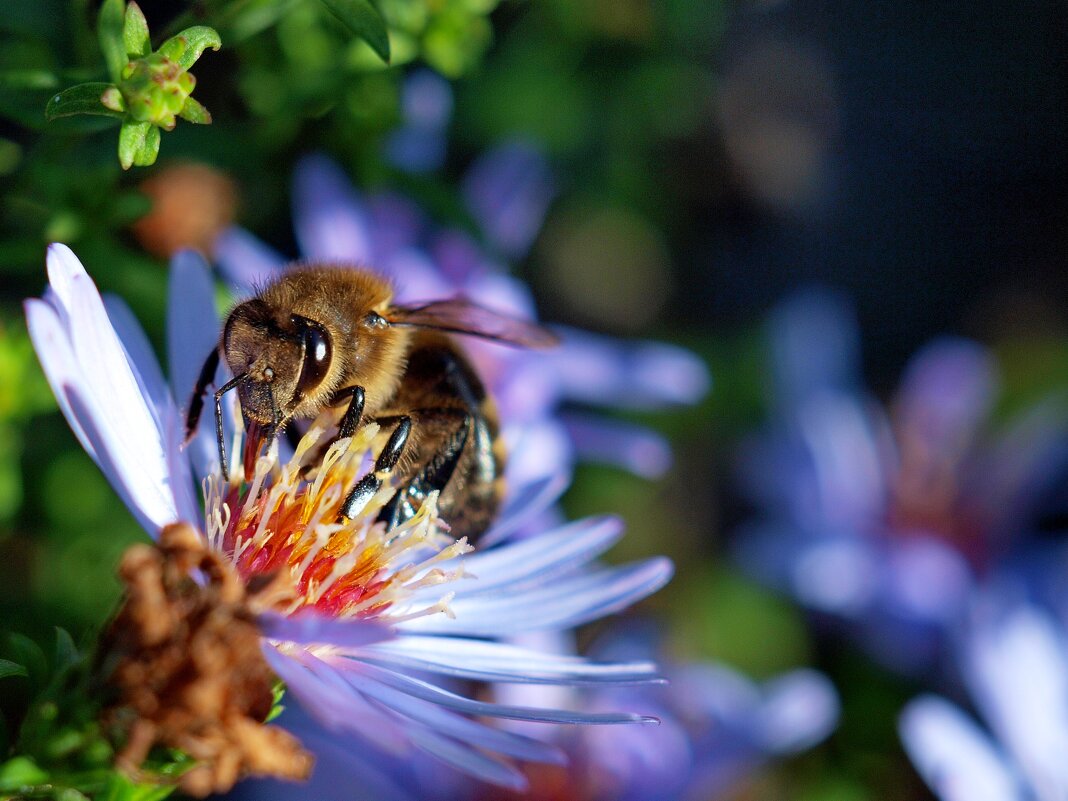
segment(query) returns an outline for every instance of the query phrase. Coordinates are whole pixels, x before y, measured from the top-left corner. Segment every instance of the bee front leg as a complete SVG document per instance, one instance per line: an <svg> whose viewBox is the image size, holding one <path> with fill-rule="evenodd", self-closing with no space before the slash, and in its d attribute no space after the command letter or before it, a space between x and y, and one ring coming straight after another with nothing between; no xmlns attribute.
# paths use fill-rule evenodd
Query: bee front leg
<svg viewBox="0 0 1068 801"><path fill-rule="evenodd" d="M195 434L203 409L208 386L214 381L215 374L220 363L220 355L217 348L213 348L207 357L198 376L192 395L189 401L185 425L184 441L187 445Z"/></svg>
<svg viewBox="0 0 1068 801"><path fill-rule="evenodd" d="M362 386L352 386L338 391L331 400L331 405L336 406L340 405L348 398L349 405L340 422L338 436L341 438L350 437L355 433L363 414L365 403L365 392Z"/></svg>
<svg viewBox="0 0 1068 801"><path fill-rule="evenodd" d="M402 456L412 429L412 419L408 416L402 416L376 461L374 471L360 479L347 496L339 511L338 520L352 519L363 510L366 505L381 488L384 480L392 471Z"/></svg>

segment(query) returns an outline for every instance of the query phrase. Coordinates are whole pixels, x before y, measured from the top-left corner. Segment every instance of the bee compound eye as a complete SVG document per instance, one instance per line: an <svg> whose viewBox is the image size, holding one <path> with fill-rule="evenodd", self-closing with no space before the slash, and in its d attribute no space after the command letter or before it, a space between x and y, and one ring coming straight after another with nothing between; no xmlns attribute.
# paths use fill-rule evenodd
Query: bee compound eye
<svg viewBox="0 0 1068 801"><path fill-rule="evenodd" d="M302 335L303 341L303 361L297 385L297 393L304 394L318 386L323 381L330 365L332 352L330 337L324 329L317 325L312 324L305 328Z"/></svg>

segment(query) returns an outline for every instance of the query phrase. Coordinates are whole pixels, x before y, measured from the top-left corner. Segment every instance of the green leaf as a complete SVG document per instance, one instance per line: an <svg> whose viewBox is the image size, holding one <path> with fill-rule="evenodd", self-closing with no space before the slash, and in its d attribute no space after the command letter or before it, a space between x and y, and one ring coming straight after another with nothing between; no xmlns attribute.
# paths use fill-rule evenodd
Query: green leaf
<svg viewBox="0 0 1068 801"><path fill-rule="evenodd" d="M104 0L99 13L97 30L99 42L110 77L115 82L120 80L122 71L128 61L123 36L125 11L123 0Z"/></svg>
<svg viewBox="0 0 1068 801"><path fill-rule="evenodd" d="M32 682L38 689L46 683L48 675L48 662L42 649L31 638L16 632L8 632L6 639L7 647L15 662L25 667Z"/></svg>
<svg viewBox="0 0 1068 801"><path fill-rule="evenodd" d="M0 792L17 792L24 788L45 782L50 777L32 759L23 756L15 757L0 765Z"/></svg>
<svg viewBox="0 0 1068 801"><path fill-rule="evenodd" d="M284 683L280 681L276 681L272 688L272 707L263 723L270 723L275 719L286 709L282 703L287 688Z"/></svg>
<svg viewBox="0 0 1068 801"><path fill-rule="evenodd" d="M60 627L56 627L55 665L57 670L64 669L74 664L80 659L80 655L71 635L64 629Z"/></svg>
<svg viewBox="0 0 1068 801"><path fill-rule="evenodd" d="M110 84L98 82L75 85L53 96L46 105L45 114L46 119L50 121L79 114L87 114L107 116L118 118L122 118L123 114L104 105L101 99L105 92L113 88Z"/></svg>
<svg viewBox="0 0 1068 801"><path fill-rule="evenodd" d="M186 100L182 110L178 116L192 123L199 124L209 124L213 121L210 113L201 103L189 96Z"/></svg>
<svg viewBox="0 0 1068 801"><path fill-rule="evenodd" d="M129 59L144 57L151 53L151 48L149 30L146 18L136 2L131 1L126 9L123 30L124 49Z"/></svg>
<svg viewBox="0 0 1068 801"><path fill-rule="evenodd" d="M134 165L141 166L148 166L154 163L158 154L160 142L160 129L148 122L124 122L120 130L118 150L120 163L124 171Z"/></svg>
<svg viewBox="0 0 1068 801"><path fill-rule="evenodd" d="M376 7L368 0L322 0L323 4L355 35L364 40L384 62L390 63L390 45L388 31L385 21Z"/></svg>
<svg viewBox="0 0 1068 801"><path fill-rule="evenodd" d="M157 53L176 63L184 70L188 70L197 60L206 48L218 51L221 46L221 40L217 32L212 28L205 26L195 26L185 30L167 40L158 48Z"/></svg>
<svg viewBox="0 0 1068 801"><path fill-rule="evenodd" d="M109 778L104 790L98 797L98 801L161 801L171 795L176 789L176 785L170 784L159 786L147 784L135 784L121 774L114 773Z"/></svg>
<svg viewBox="0 0 1068 801"><path fill-rule="evenodd" d="M28 671L25 666L9 660L4 659L0 659L0 678L5 678L11 676L21 676L28 677Z"/></svg>

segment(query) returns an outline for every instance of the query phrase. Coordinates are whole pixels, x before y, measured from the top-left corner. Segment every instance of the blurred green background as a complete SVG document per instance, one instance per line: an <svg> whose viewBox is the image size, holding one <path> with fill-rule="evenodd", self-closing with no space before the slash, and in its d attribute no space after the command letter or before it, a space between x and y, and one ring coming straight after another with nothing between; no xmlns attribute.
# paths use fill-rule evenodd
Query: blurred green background
<svg viewBox="0 0 1068 801"><path fill-rule="evenodd" d="M116 558L141 533L58 415L27 338L19 303L44 288L44 246L55 239L71 244L101 288L127 298L161 354L169 231L189 207L204 211L185 241L197 243L233 219L288 255L297 253L289 209L291 169L299 155L320 150L338 161L361 189L395 188L417 200L438 220L476 231L459 197L458 182L477 153L518 135L545 150L559 189L534 248L513 269L534 288L543 318L620 335L658 338L688 346L708 361L715 389L698 407L637 418L671 437L677 460L665 479L651 482L607 468L582 466L565 503L570 514L616 511L629 522L617 559L667 552L679 566L677 578L647 606L668 619L671 646L683 658L719 659L758 678L798 664L818 666L836 681L845 704L841 726L829 742L792 762L772 767L738 789L733 798L869 801L928 798L896 742L895 713L915 689L843 643L812 638L801 612L740 574L723 557L724 539L746 512L732 481L733 447L765 414L763 315L790 288L816 280L842 285L858 299L871 385L884 392L893 386L906 356L931 335L946 330L974 334L1004 355L1008 407L1068 383L1068 326L1065 272L1068 170L1065 5L1058 2L993 5L750 2L731 4L710 0L379 0L392 51L388 66L319 0L210 0L142 3L154 41L193 23L216 27L224 46L197 61L195 97L212 112L214 123L164 132L157 164L124 172L116 159L117 124L103 117L74 117L45 123L44 105L60 88L104 77L95 31L98 4L89 0L11 0L0 14L0 608L3 626L47 643L58 624L83 637L105 620L117 597ZM385 154L385 140L404 120L400 97L404 76L428 67L454 83L444 162L428 172L399 169ZM149 226L141 219L170 187L180 194L170 217ZM173 169L207 169L186 185Z"/></svg>

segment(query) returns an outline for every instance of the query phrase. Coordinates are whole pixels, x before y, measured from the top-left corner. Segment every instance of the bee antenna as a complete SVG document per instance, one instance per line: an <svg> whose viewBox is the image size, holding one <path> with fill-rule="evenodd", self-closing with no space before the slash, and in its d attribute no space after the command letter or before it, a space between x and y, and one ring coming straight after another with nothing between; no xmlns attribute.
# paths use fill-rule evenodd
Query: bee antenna
<svg viewBox="0 0 1068 801"><path fill-rule="evenodd" d="M216 436L221 470L224 481L229 482L229 473L225 447L222 411L222 397L228 392L234 389L242 382L248 380L249 376L247 372L237 375L214 392L215 408Z"/></svg>

